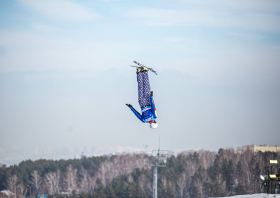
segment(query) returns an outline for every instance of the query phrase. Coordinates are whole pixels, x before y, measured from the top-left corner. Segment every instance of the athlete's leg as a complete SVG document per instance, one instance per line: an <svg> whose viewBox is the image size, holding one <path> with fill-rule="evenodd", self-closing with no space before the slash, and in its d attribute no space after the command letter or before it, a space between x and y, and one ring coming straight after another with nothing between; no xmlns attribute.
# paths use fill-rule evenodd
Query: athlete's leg
<svg viewBox="0 0 280 198"><path fill-rule="evenodd" d="M143 96L144 91L143 76L143 72L141 72L137 73L138 91L138 100L140 107L146 106L143 104L145 104L144 95Z"/></svg>
<svg viewBox="0 0 280 198"><path fill-rule="evenodd" d="M143 74L143 85L144 83L143 95L145 102L145 106L147 105L151 105L150 96L151 95L150 86L148 74L148 71L144 71Z"/></svg>

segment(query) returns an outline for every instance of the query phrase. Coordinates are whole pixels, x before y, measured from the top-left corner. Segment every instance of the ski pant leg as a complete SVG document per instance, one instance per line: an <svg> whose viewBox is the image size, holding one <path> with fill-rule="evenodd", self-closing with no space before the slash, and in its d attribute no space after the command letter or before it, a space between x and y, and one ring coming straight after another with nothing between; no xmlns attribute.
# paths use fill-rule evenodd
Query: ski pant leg
<svg viewBox="0 0 280 198"><path fill-rule="evenodd" d="M143 73L141 72L139 73L137 73L138 90L138 100L140 107L146 106L144 105L145 103L144 94L144 90L143 77Z"/></svg>
<svg viewBox="0 0 280 198"><path fill-rule="evenodd" d="M144 84L143 92L143 96L145 100L145 106L150 105L151 105L151 96L150 98L151 93L150 84L149 82L148 71L144 71L146 72L143 72L143 86Z"/></svg>

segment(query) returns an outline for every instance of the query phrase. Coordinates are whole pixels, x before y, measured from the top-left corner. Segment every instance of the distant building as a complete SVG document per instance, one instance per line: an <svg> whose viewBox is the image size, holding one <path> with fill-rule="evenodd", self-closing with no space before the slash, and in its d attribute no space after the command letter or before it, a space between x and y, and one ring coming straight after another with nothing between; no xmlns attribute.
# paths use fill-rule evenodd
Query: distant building
<svg viewBox="0 0 280 198"><path fill-rule="evenodd" d="M241 149L243 152L247 150L253 151L256 152L260 152L258 151L265 152L278 152L279 150L279 146L275 146L263 145L258 145L260 146L254 145L246 145L248 146L243 146Z"/></svg>
<svg viewBox="0 0 280 198"><path fill-rule="evenodd" d="M1 191L0 192L0 198L9 198L14 197L14 193L10 192L12 191L7 190L3 190Z"/></svg>

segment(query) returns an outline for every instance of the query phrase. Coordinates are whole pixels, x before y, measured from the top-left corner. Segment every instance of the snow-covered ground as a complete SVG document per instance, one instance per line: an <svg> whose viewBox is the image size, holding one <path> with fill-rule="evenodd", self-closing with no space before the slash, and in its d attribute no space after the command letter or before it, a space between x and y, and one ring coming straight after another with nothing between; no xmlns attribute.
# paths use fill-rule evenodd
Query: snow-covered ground
<svg viewBox="0 0 280 198"><path fill-rule="evenodd" d="M260 193L262 194L257 194L245 195L241 195L231 196L234 198L280 198L280 194L268 194Z"/></svg>

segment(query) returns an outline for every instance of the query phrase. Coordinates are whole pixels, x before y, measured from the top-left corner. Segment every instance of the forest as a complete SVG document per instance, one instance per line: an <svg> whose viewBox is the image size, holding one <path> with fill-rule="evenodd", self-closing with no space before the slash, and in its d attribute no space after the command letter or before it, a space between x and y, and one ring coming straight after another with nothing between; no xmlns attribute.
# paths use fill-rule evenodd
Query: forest
<svg viewBox="0 0 280 198"><path fill-rule="evenodd" d="M139 197L152 198L153 195L152 190L153 180L151 167L145 165L150 156L144 154L138 155L127 154L125 153L121 155L93 157L78 159L60 160L56 161L43 159L35 161L28 160L24 161L17 165L7 167L1 164L0 171L0 190L9 190L14 193L14 198L20 198L28 196L35 198L36 195L47 194L50 198L54 197L89 198L118 198ZM205 150L180 152L177 156L171 155L167 160L166 167L158 167L158 198L183 198L222 197L236 195L260 193L260 174L264 174L264 166L268 165L270 160L279 160L279 153L265 152L266 153L259 152L255 153L249 150L239 153L231 149L220 149L218 152L214 152Z"/></svg>

